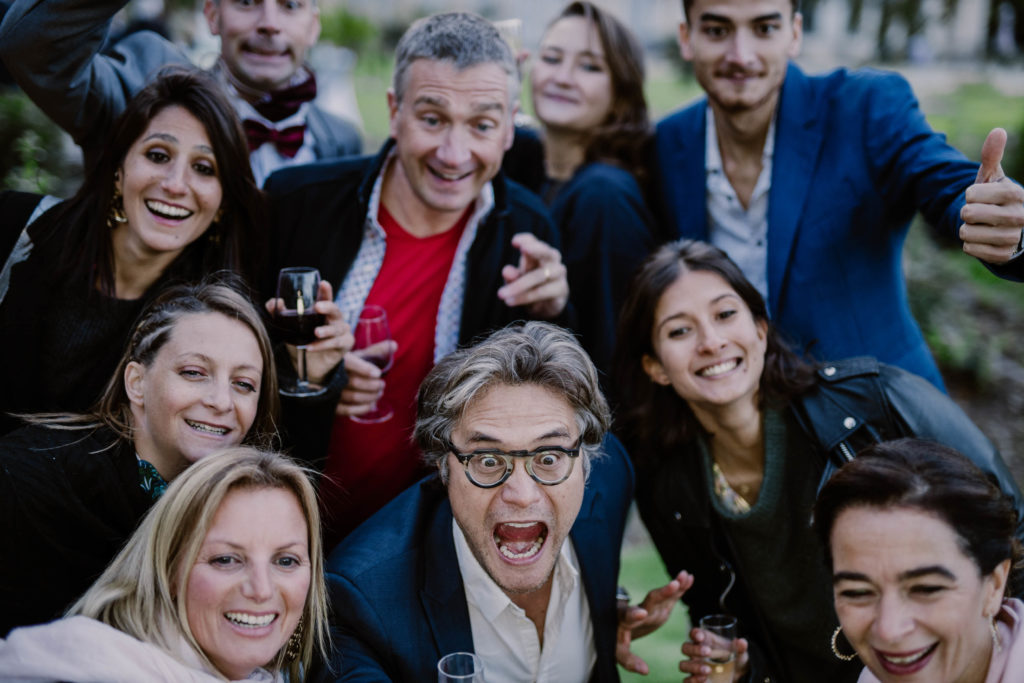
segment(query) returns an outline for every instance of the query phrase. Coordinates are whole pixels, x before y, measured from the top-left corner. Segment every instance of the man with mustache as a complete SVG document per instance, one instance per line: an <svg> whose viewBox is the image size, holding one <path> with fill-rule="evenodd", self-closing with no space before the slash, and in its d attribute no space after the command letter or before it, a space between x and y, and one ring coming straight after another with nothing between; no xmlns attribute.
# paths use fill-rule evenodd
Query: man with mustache
<svg viewBox="0 0 1024 683"><path fill-rule="evenodd" d="M214 68L234 104L249 139L251 164L258 185L274 170L287 166L360 153L360 135L353 125L315 106L316 79L304 58L320 34L320 19L316 0L205 0L203 10L211 32L221 38L220 58ZM179 47L146 30L128 36L104 52L112 16L126 4L126 0L55 0L51 1L17 0L9 9L0 28L0 55L16 81L42 110L71 135L84 151L87 169L96 150L92 146L123 110L126 103L161 66L189 62Z"/></svg>
<svg viewBox="0 0 1024 683"><path fill-rule="evenodd" d="M338 294L337 303L354 330L361 310L371 304L387 311L395 359L384 380L380 368L355 352L346 355L347 385L328 416L317 415L299 436L307 440L305 452L327 452L321 489L328 547L424 474L416 449L410 442L417 386L436 361L479 335L521 319L554 319L562 314L568 298L566 271L557 248L558 234L538 198L499 173L502 156L511 141L520 85L514 55L493 25L474 14L437 14L412 24L397 45L393 87L388 93L391 136L376 156L344 160L276 173L266 185L278 238L263 290L272 297L277 267L316 266ZM395 410L392 419L376 423L356 422L381 398Z"/></svg>
<svg viewBox="0 0 1024 683"><path fill-rule="evenodd" d="M650 592L642 605L628 610L615 598L620 546L634 483L632 465L616 438L605 434L611 418L592 363L571 333L542 321L502 329L476 346L451 353L434 367L420 387L414 436L434 475L409 488L332 551L326 569L333 608L335 657L318 680L428 681L436 679L438 659L451 652L474 652L481 659L487 683L619 681L615 658L628 664L628 641L660 626L692 580L685 571L665 586Z"/></svg>
<svg viewBox="0 0 1024 683"><path fill-rule="evenodd" d="M664 119L657 127L657 173L664 219L670 236L703 239L723 248L765 296L772 319L791 339L823 359L869 354L918 374L942 388L942 379L909 308L901 263L903 244L911 218L919 209L938 234L962 241L963 249L1001 277L1020 281L1024 275L1024 258L1020 258L1024 210L1024 189L1005 177L1000 166L1006 132L994 129L983 148L981 168L951 147L927 124L906 81L897 74L865 69L808 76L792 62L801 44L802 20L795 0L683 0L684 21L680 26L681 54L690 62L707 98Z"/></svg>

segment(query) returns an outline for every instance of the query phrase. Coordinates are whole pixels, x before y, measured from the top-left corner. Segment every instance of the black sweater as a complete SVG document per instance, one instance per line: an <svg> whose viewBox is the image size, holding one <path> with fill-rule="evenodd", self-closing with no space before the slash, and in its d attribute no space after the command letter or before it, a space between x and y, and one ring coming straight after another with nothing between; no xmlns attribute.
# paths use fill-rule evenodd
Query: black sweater
<svg viewBox="0 0 1024 683"><path fill-rule="evenodd" d="M95 580L121 548L153 501L140 487L137 460L131 444L121 442L106 428L78 430L55 429L41 425L29 425L0 438L0 558L0 638L15 626L45 622L60 616Z"/></svg>

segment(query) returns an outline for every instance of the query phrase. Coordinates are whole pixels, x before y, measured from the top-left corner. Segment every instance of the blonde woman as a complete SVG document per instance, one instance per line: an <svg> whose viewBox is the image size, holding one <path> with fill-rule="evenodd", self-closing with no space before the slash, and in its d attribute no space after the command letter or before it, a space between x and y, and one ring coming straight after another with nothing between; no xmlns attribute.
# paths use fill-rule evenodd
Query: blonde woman
<svg viewBox="0 0 1024 683"><path fill-rule="evenodd" d="M45 625L14 630L6 641L0 641L0 670L10 677L68 681L128 681L151 680L198 681L301 681L316 651L326 649L326 599L318 512L314 490L304 469L280 454L239 446L203 459L178 477L148 514L120 554L63 619Z"/></svg>

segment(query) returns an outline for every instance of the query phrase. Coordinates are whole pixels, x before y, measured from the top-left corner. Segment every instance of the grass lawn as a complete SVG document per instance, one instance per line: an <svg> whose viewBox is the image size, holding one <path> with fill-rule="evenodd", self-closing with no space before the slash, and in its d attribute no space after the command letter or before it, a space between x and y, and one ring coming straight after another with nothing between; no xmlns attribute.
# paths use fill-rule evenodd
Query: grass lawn
<svg viewBox="0 0 1024 683"><path fill-rule="evenodd" d="M689 619L685 606L681 603L674 609L671 618L661 629L634 643L633 651L644 659L650 667L650 675L644 676L630 673L620 668L622 679L625 683L645 681L651 683L678 682L683 678L677 666L682 658L680 649L689 630ZM664 585L668 579L664 566L652 544L648 541L631 545L623 550L620 584L627 588L635 603L642 599L650 589Z"/></svg>

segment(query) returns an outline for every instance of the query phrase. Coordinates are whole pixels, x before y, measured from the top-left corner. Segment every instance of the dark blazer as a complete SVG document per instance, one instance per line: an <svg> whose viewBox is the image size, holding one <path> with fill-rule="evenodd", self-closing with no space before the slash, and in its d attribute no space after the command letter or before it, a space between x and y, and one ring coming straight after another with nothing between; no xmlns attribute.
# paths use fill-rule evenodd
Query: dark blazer
<svg viewBox="0 0 1024 683"><path fill-rule="evenodd" d="M449 652L474 650L468 608L452 535L452 513L445 488L434 475L408 489L356 530L331 553L326 568L335 624L332 630L335 652L329 670L320 674L319 681L434 681L438 659ZM580 562L584 588L593 620L597 659L592 681L618 681L615 651L617 620L615 594L619 565L619 551L634 484L633 470L619 442L610 434L602 445L605 455L594 458L580 512L569 534Z"/></svg>
<svg viewBox="0 0 1024 683"><path fill-rule="evenodd" d="M260 279L261 301L274 295L278 270L283 267L300 265L316 267L337 293L355 259L363 240L370 197L375 182L395 142L388 140L376 156L341 159L284 169L272 174L265 184L271 207L271 223L275 234L266 271ZM528 231L555 248L561 248L560 236L541 201L526 189L499 174L492 181L496 206L482 219L467 255L466 280L458 341L461 346L511 322L529 318L524 307L507 307L497 297L498 290L504 283L500 272L504 265L518 263L519 253L511 244L512 235ZM315 461L326 453L334 406L324 400L314 412L306 404L303 415L292 415L289 404L283 406L285 422L294 426L289 440ZM553 322L566 325L570 319L568 311Z"/></svg>
<svg viewBox="0 0 1024 683"><path fill-rule="evenodd" d="M840 358L868 354L922 376L942 388L941 377L909 308L901 261L904 242L911 219L919 209L938 235L956 241L965 189L975 181L978 166L949 145L927 123L907 82L899 75L875 70L837 71L811 78L791 63L783 85L778 112L768 212L768 307L775 324L801 347L813 344L812 353L819 358ZM660 194L668 237L708 238L705 176L706 98L660 122L656 142ZM992 270L1002 277L1020 280L1024 274L1024 258Z"/></svg>
<svg viewBox="0 0 1024 683"><path fill-rule="evenodd" d="M654 247L654 223L636 179L625 169L601 162L593 162L580 167L551 200L549 207L553 218L563 237L563 260L567 267L570 292L577 318L581 343L601 372L606 376L610 371L619 311L625 299L632 276ZM606 390L612 387L604 380Z"/></svg>

